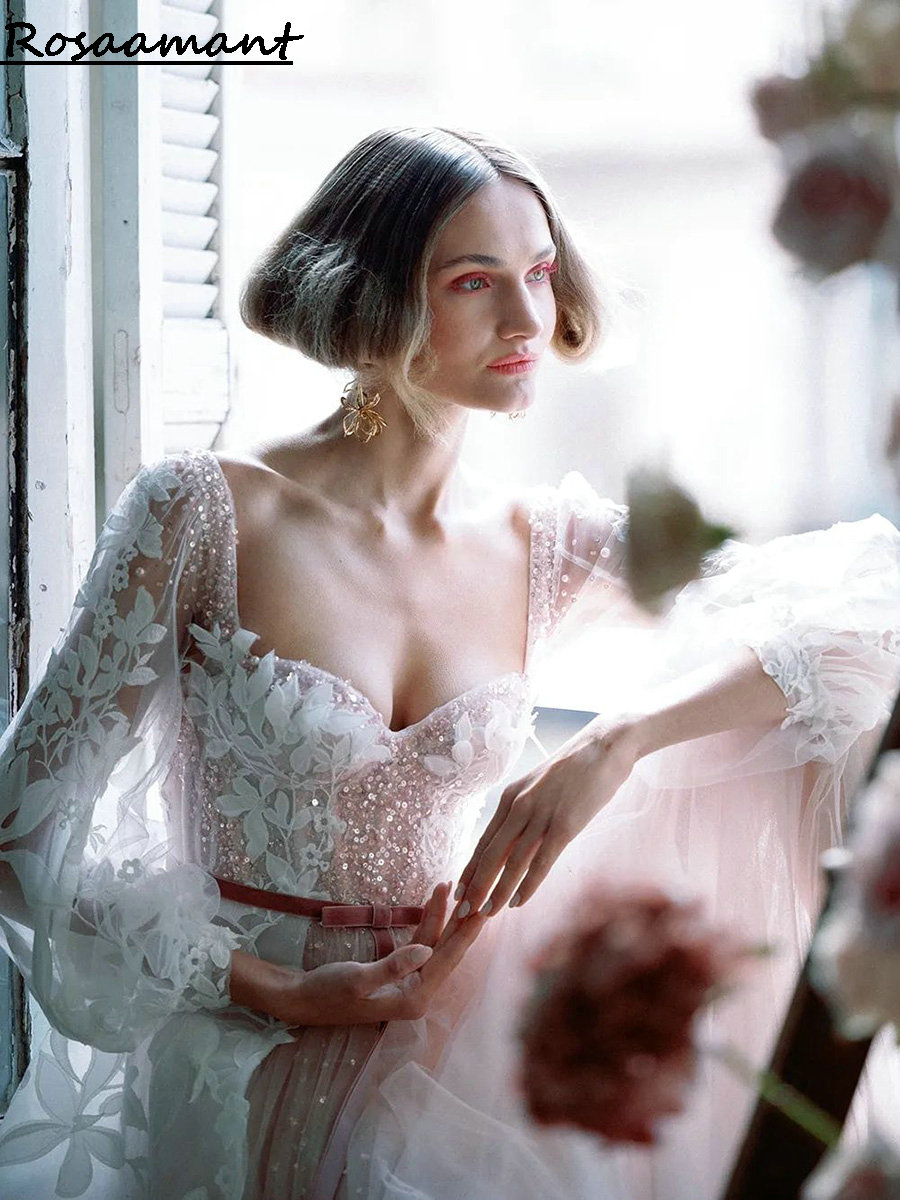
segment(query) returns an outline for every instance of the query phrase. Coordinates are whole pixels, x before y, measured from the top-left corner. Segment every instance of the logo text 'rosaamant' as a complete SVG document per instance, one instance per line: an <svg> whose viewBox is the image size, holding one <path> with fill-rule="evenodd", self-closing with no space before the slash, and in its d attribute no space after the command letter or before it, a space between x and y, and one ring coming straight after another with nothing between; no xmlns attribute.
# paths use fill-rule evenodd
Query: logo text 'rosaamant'
<svg viewBox="0 0 900 1200"><path fill-rule="evenodd" d="M136 59L141 55L157 54L174 62L183 57L215 59L222 55L241 56L230 61L239 62L255 51L271 61L289 64L286 54L290 43L303 39L303 34L291 35L291 22L285 22L284 32L268 45L264 36L246 34L230 45L225 32L216 32L206 43L199 44L195 34L184 36L162 34L156 42L149 43L146 35L139 31L117 44L112 33L104 32L88 44L85 30L72 35L55 32L43 43L43 50L33 43L38 36L37 27L28 21L6 23L6 60L13 60L16 49L39 60L53 60L68 63L78 63L93 55L93 61L106 56L124 54L127 58ZM61 58L70 45L78 49L71 57ZM24 57L15 61L29 62Z"/></svg>

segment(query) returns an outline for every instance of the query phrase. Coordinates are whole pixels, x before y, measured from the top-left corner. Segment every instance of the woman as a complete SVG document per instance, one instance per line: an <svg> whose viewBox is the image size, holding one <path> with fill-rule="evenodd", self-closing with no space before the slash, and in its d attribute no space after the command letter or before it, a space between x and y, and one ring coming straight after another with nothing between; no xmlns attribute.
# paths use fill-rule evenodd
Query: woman
<svg viewBox="0 0 900 1200"><path fill-rule="evenodd" d="M541 662L593 621L636 620L622 576L628 514L576 474L512 497L467 471L458 454L469 412L522 414L535 402L537 364L548 349L575 360L595 348L606 320L600 293L536 171L522 158L471 133L406 128L369 135L341 161L246 281L241 312L251 328L356 376L337 410L318 426L248 457L187 450L140 470L107 520L68 625L0 743L0 929L53 1027L2 1122L0 1180L49 1195L184 1198L512 1198L711 1195L725 1163L726 1124L742 1101L710 1080L680 1138L650 1157L613 1153L582 1134L532 1129L516 1097L514 1030L531 952L592 873L652 871L707 894L716 911L788 936L788 953L751 1004L755 1050L770 1036L815 911L815 852L835 836L844 798L887 714L898 682L896 529L880 517L755 548L730 544L682 594L650 684L627 711L600 716L538 767L504 786L494 817L475 846L479 810L526 745Z"/></svg>

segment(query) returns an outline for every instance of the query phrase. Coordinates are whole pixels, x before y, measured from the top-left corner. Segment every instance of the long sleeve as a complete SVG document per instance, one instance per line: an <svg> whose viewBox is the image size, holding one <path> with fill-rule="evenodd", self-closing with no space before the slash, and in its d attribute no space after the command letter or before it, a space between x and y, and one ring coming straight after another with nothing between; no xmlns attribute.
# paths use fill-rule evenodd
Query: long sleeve
<svg viewBox="0 0 900 1200"><path fill-rule="evenodd" d="M196 461L186 452L140 468L107 518L65 628L32 681L24 702L0 740L0 943L22 972L51 1024L66 1036L105 1050L130 1049L177 1009L225 1007L230 950L238 943L233 933L215 919L220 904L214 882L197 864L179 861L168 830L162 784L177 741L182 711L180 671L185 632L216 562L209 560L206 517L196 484Z"/></svg>

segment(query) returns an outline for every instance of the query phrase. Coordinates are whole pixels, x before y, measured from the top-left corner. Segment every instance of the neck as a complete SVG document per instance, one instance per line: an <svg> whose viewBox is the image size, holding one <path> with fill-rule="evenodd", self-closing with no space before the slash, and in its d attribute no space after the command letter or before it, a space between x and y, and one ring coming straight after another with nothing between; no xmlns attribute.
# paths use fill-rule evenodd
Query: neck
<svg viewBox="0 0 900 1200"><path fill-rule="evenodd" d="M389 388L378 388L380 398L375 410L385 420L385 427L365 442L354 435L345 435L342 422L348 410L341 406L318 426L316 433L324 452L324 484L346 504L366 511L381 521L400 517L412 524L441 520L451 506L451 490L459 476L461 452L468 414L462 406L450 406L446 445L437 444L418 433L404 405Z"/></svg>

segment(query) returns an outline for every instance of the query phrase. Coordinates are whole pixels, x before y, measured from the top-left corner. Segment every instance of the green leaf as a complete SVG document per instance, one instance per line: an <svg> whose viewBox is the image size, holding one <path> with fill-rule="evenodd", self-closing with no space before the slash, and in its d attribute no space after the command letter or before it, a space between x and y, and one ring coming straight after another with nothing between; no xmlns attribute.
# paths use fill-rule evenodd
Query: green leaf
<svg viewBox="0 0 900 1200"><path fill-rule="evenodd" d="M157 674L152 668L146 667L136 667L124 677L123 683L136 686L142 686L150 683L154 680L158 678Z"/></svg>
<svg viewBox="0 0 900 1200"><path fill-rule="evenodd" d="M230 795L217 797L214 803L215 808L225 816L233 818L238 817L249 811L252 805L236 796Z"/></svg>
<svg viewBox="0 0 900 1200"><path fill-rule="evenodd" d="M68 1138L71 1132L69 1128L55 1121L28 1121L14 1127L0 1137L0 1166L34 1161L44 1156Z"/></svg>
<svg viewBox="0 0 900 1200"><path fill-rule="evenodd" d="M268 829L262 814L259 810L251 810L244 819L243 825L246 838L246 847L247 853L251 860L255 860L265 851L268 844Z"/></svg>
<svg viewBox="0 0 900 1200"><path fill-rule="evenodd" d="M83 667L83 681L87 683L92 680L98 668L99 652L96 643L84 634L80 634L78 638L78 654Z"/></svg>

